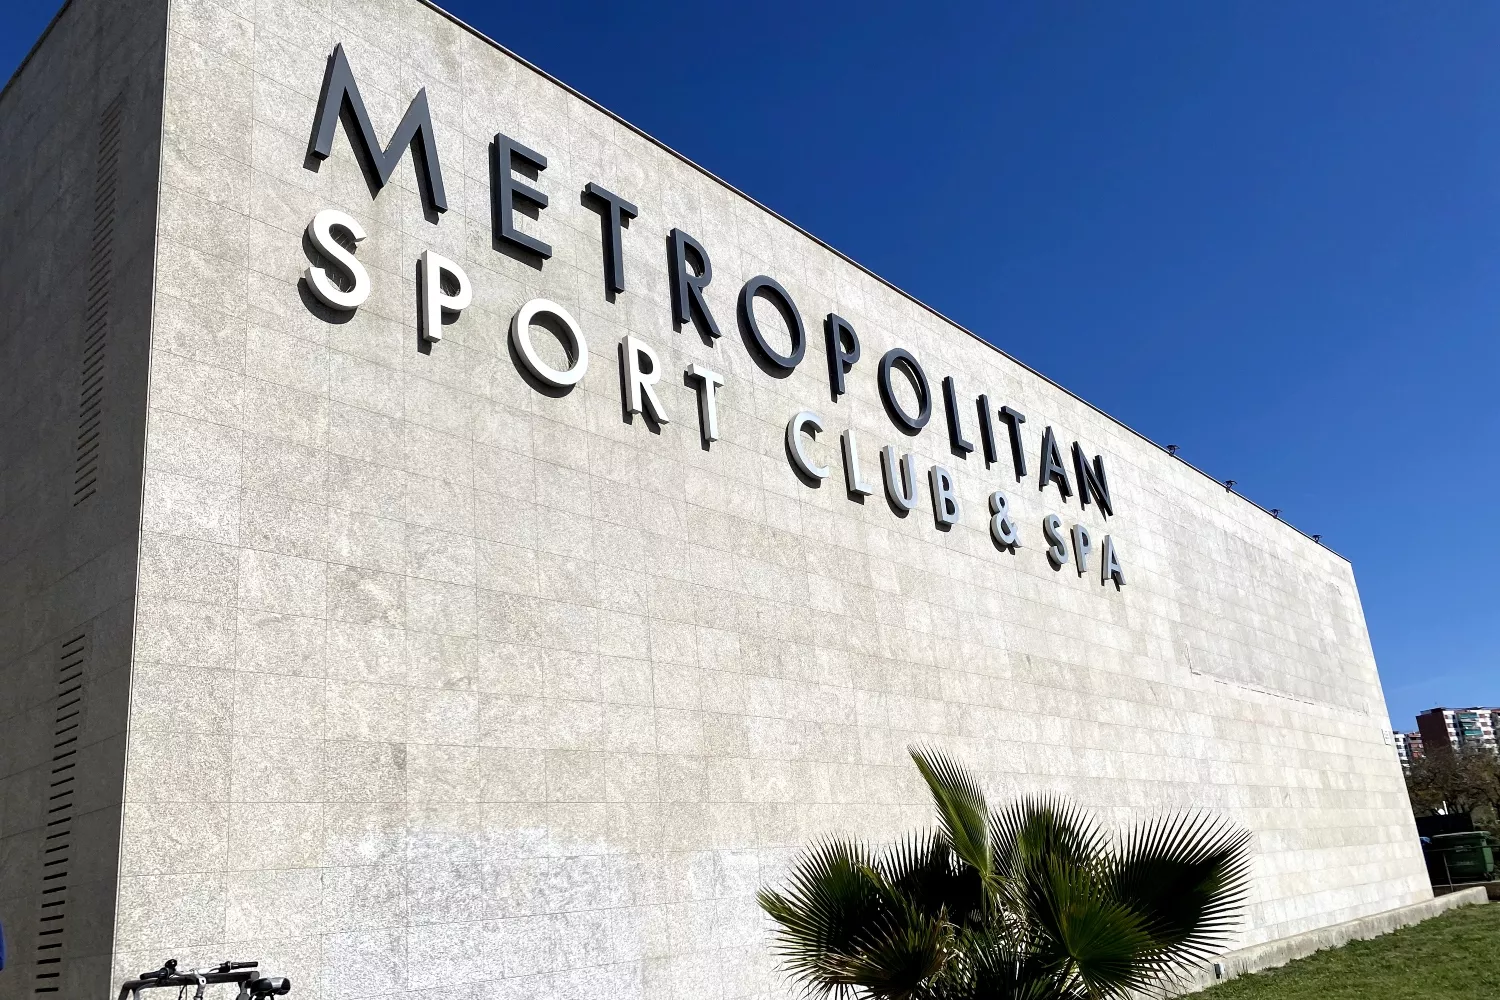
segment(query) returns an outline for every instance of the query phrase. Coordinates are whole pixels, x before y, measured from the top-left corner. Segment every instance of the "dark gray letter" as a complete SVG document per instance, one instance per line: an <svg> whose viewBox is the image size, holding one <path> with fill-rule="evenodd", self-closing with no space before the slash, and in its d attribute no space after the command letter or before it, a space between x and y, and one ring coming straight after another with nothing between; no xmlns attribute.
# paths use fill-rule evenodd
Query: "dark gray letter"
<svg viewBox="0 0 1500 1000"><path fill-rule="evenodd" d="M931 411L930 389L924 371L911 353L901 348L893 348L883 355L878 368L878 386L887 411L898 426L913 434L919 432L930 419ZM895 393L892 378L892 369L898 365L906 372L918 394L920 412L914 417L903 410Z"/></svg>
<svg viewBox="0 0 1500 1000"><path fill-rule="evenodd" d="M710 259L703 247L693 238L676 227L670 233L671 285L675 324L678 329L694 322L702 334L714 338L720 337L721 333L708 307L703 291L712 281L712 267ZM688 263L687 254L690 249L697 258L700 266L695 268Z"/></svg>
<svg viewBox="0 0 1500 1000"><path fill-rule="evenodd" d="M987 395L982 394L977 398L981 443L987 468L998 461L998 453L993 424L993 419Z"/></svg>
<svg viewBox="0 0 1500 1000"><path fill-rule="evenodd" d="M551 246L516 229L513 220L514 205L517 200L530 204L539 210L547 208L548 196L516 178L512 172L513 160L519 160L538 172L547 168L547 157L502 134L496 133L491 147L492 213L495 232L501 240L545 259L551 258Z"/></svg>
<svg viewBox="0 0 1500 1000"><path fill-rule="evenodd" d="M1075 440L1072 449L1075 471L1078 480L1079 496L1082 505L1087 506L1092 499L1096 499L1102 512L1107 516L1112 515L1113 511L1101 456L1096 455L1091 466L1087 460L1080 445Z"/></svg>
<svg viewBox="0 0 1500 1000"><path fill-rule="evenodd" d="M1048 426L1044 432L1040 455L1039 489L1044 490L1049 483L1055 479L1064 499L1072 496L1073 492L1052 428Z"/></svg>
<svg viewBox="0 0 1500 1000"><path fill-rule="evenodd" d="M319 160L329 157L337 123L347 110L346 132L367 175L373 170L379 190L387 184L406 149L415 144L419 183L431 208L439 213L447 209L446 199L425 89L421 89L413 99L387 147L380 146L342 46L338 43L331 54L315 119L313 142L310 155Z"/></svg>
<svg viewBox="0 0 1500 1000"><path fill-rule="evenodd" d="M998 410L1001 415L1008 423L1009 436L1016 479L1019 481L1027 475L1027 469L1020 427L1027 420L1024 414L1008 406L1003 406Z"/></svg>
<svg viewBox="0 0 1500 1000"><path fill-rule="evenodd" d="M953 376L946 376L943 380L944 401L951 447L956 452L965 455L974 451L974 445L964 437L958 406L956 385Z"/></svg>
<svg viewBox="0 0 1500 1000"><path fill-rule="evenodd" d="M635 205L593 182L589 182L584 190L587 195L604 203L606 210L603 217L607 233L603 242L604 254L604 269L607 289L615 294L625 291L625 279L622 249L622 227L625 222L638 216L638 210Z"/></svg>
<svg viewBox="0 0 1500 1000"><path fill-rule="evenodd" d="M835 399L846 392L845 375L859 359L861 351L858 335L848 321L830 312L825 322L825 331L831 388Z"/></svg>

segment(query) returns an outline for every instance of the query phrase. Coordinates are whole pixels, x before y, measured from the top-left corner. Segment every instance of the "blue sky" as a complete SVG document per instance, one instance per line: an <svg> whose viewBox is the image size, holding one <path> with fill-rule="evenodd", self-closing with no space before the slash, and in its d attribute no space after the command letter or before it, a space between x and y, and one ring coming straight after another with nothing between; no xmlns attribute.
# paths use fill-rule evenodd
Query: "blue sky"
<svg viewBox="0 0 1500 1000"><path fill-rule="evenodd" d="M1500 73L1500 4L1334 3L756 3L752 5L554 1L520 15L506 4L451 0L454 13L935 307L1157 441L1180 444L1186 457L1352 558L1394 724L1433 704L1500 703L1500 455ZM9 74L53 12L50 3L0 2L0 68Z"/></svg>

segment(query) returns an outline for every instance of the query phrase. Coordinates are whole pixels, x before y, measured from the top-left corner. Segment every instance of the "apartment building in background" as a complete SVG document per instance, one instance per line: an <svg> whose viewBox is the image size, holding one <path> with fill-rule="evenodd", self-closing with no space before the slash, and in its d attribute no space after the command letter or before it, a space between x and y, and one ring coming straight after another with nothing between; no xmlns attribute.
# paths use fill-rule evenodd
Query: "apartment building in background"
<svg viewBox="0 0 1500 1000"><path fill-rule="evenodd" d="M1457 750L1466 747L1478 747L1497 753L1496 729L1500 727L1500 708L1494 707L1447 708L1435 707L1419 714L1417 720L1419 731L1425 747L1429 750L1444 747Z"/></svg>
<svg viewBox="0 0 1500 1000"><path fill-rule="evenodd" d="M1414 760L1422 758L1424 754L1424 743L1422 735L1419 731L1412 732L1393 732L1397 754L1403 769L1408 770Z"/></svg>

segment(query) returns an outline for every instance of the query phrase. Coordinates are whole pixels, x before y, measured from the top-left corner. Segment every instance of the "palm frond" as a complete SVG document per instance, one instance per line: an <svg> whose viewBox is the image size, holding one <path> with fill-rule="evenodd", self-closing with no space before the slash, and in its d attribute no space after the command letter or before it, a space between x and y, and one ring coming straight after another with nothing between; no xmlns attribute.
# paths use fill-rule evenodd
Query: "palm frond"
<svg viewBox="0 0 1500 1000"><path fill-rule="evenodd" d="M985 887L978 873L966 864L961 864L943 836L933 831L924 831L909 835L883 852L876 863L876 868L909 903L923 913L934 916L941 912L958 925L970 925L982 920L985 910Z"/></svg>
<svg viewBox="0 0 1500 1000"><path fill-rule="evenodd" d="M855 842L833 839L815 845L794 863L783 891L764 889L757 895L760 906L779 926L773 948L792 975L804 981L811 993L825 996L848 984L837 974L837 962L855 949L863 933L889 916L889 907L879 881L870 875L871 856L867 848Z"/></svg>
<svg viewBox="0 0 1500 1000"><path fill-rule="evenodd" d="M952 934L946 913L940 905L931 913L911 903L881 869L871 851L860 843L834 839L816 845L794 863L783 891L763 890L757 895L760 906L778 925L773 950L793 977L802 981L808 993L819 997L856 991L887 1000L905 1000L942 966L949 953Z"/></svg>
<svg viewBox="0 0 1500 1000"><path fill-rule="evenodd" d="M992 813L990 832L997 873L1008 878L1020 878L1027 870L1044 871L1051 861L1078 866L1094 866L1103 855L1104 841L1093 822L1072 804L1053 796L1026 796Z"/></svg>
<svg viewBox="0 0 1500 1000"><path fill-rule="evenodd" d="M926 782L933 797L942 831L954 853L988 880L994 871L989 838L990 815L986 800L975 778L959 763L936 749L913 746L908 751Z"/></svg>
<svg viewBox="0 0 1500 1000"><path fill-rule="evenodd" d="M1029 797L992 812L975 778L954 760L935 750L913 747L910 752L934 799L940 825L876 851L857 841L830 839L817 843L794 863L783 886L760 892L759 903L776 925L773 948L790 974L815 998L846 1000L1117 1000L1162 987L1225 942L1248 897L1251 835L1226 822L1195 813L1144 822L1117 842L1107 841L1086 813L1059 797Z"/></svg>
<svg viewBox="0 0 1500 1000"><path fill-rule="evenodd" d="M842 982L861 990L866 996L892 1000L902 1000L923 995L928 981L940 972L953 952L953 929L941 915L930 916L908 906L897 906L890 915L868 928L860 937L857 947L845 954L830 958L828 966Z"/></svg>
<svg viewBox="0 0 1500 1000"><path fill-rule="evenodd" d="M1083 995L1094 997L1124 997L1153 985L1158 979L1152 948L1154 941L1137 912L1113 898L1094 868L1078 866L1058 857L1049 858L1043 871L1032 872L1026 883L1027 918L1036 931L1036 954L1045 964L1065 970L1060 985L1081 985Z"/></svg>
<svg viewBox="0 0 1500 1000"><path fill-rule="evenodd" d="M1152 936L1160 963L1171 964L1206 958L1225 943L1244 906L1250 885L1250 833L1219 819L1200 813L1156 818L1134 829L1125 839L1106 876L1112 896L1141 915L1145 927Z"/></svg>
<svg viewBox="0 0 1500 1000"><path fill-rule="evenodd" d="M1017 947L1014 939L1005 929L993 924L984 927L964 930L956 936L953 956L933 983L931 989L936 1000L1058 1000L1065 995L1060 989L1066 977L1066 969L1059 963Z"/></svg>

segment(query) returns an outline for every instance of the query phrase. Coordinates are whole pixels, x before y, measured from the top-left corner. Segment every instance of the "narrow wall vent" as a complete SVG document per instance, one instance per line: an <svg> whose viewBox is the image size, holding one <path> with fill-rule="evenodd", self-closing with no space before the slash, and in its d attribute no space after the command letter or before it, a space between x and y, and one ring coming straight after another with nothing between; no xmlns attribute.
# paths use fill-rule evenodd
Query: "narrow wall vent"
<svg viewBox="0 0 1500 1000"><path fill-rule="evenodd" d="M57 665L53 743L43 820L40 904L35 994L59 993L62 974L66 907L74 815L76 803L79 741L83 724L85 672L91 646L85 633L80 633L61 643Z"/></svg>
<svg viewBox="0 0 1500 1000"><path fill-rule="evenodd" d="M96 493L99 452L101 442L105 352L109 330L109 313L113 266L114 234L117 211L119 164L124 97L123 92L109 104L100 116L94 206L94 222L91 238L85 320L80 362L79 417L76 447L73 504L78 505Z"/></svg>

